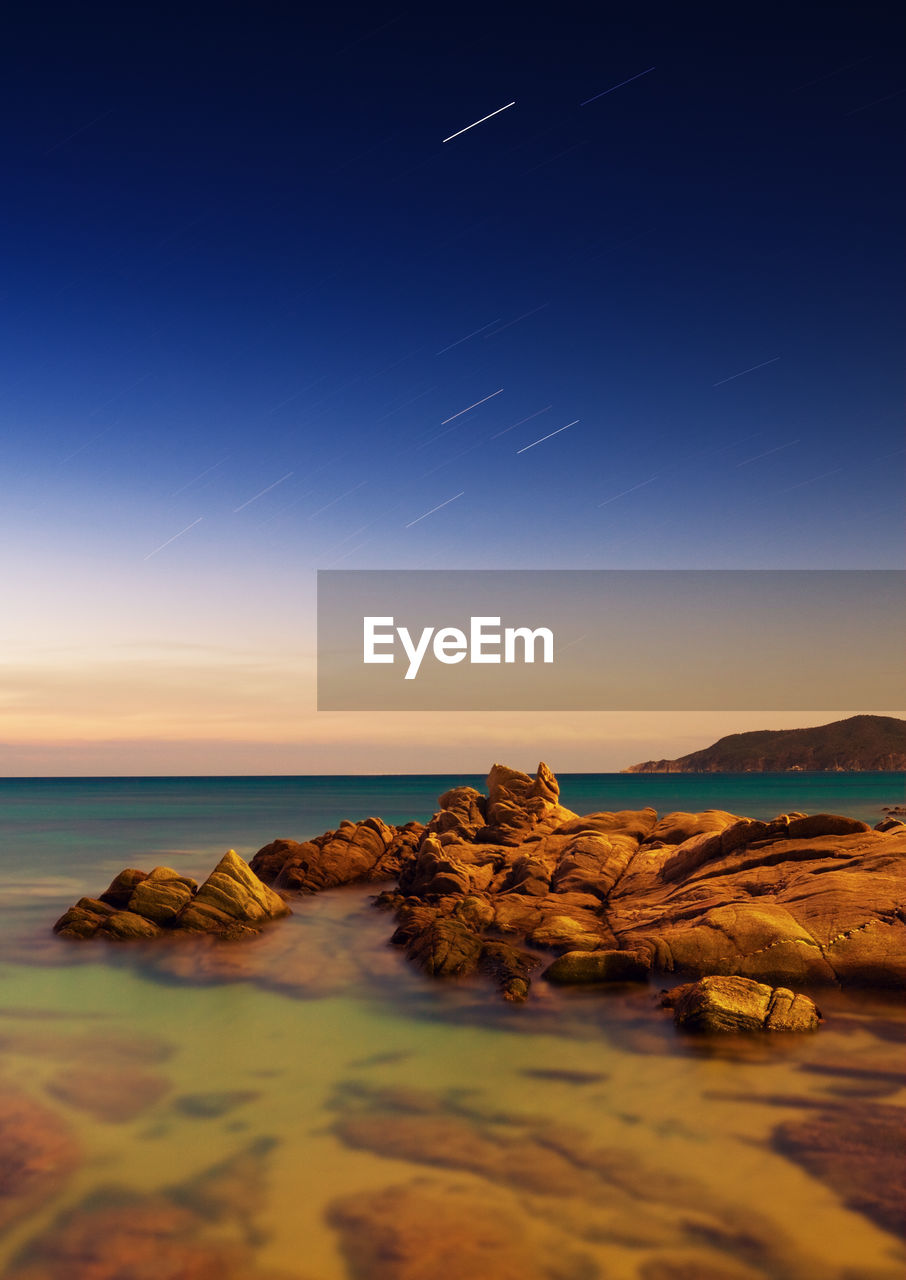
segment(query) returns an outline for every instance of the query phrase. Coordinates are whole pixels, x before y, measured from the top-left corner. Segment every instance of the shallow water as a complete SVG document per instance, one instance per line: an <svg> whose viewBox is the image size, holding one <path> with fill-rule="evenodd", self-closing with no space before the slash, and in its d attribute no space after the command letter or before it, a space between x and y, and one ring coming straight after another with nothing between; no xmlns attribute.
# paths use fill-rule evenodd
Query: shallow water
<svg viewBox="0 0 906 1280"><path fill-rule="evenodd" d="M13 1224L0 1244L0 1276L30 1242L51 1236L60 1215L123 1190L143 1195L176 1188L177 1198L198 1205L201 1236L249 1246L255 1263L299 1280L361 1280L367 1273L339 1229L353 1200L408 1234L396 1251L472 1233L472 1252L460 1263L441 1253L427 1276L514 1276L524 1247L538 1275L557 1280L668 1276L659 1266L686 1260L690 1277L711 1266L741 1277L900 1277L905 1256L897 1240L774 1147L778 1124L842 1105L860 1108L906 1103L893 1074L902 1067L903 1013L898 1001L830 992L818 996L827 1021L817 1036L712 1042L683 1040L646 987L600 993L552 991L537 981L527 1006L503 1006L478 983L438 983L413 974L387 940L393 924L370 905L372 890L340 890L295 904L295 915L247 950L236 980L196 984L159 971L159 952L74 945L48 936L49 925L76 896L98 892L121 867L166 861L197 877L228 844L247 855L275 835L305 836L373 811L394 822L427 817L437 794L459 779L126 780L4 783L0 947L0 1044L3 1087L32 1097L73 1131L81 1151L72 1177L52 1200ZM901 775L779 775L773 778L617 777L561 779L563 802L579 811L651 803L660 809L724 807L758 817L789 809L837 811L877 821L881 805L899 803ZM224 1208L198 1190L210 1168L244 1154L236 1193ZM509 1261L474 1225L488 1209L513 1237ZM98 1115L124 1093L135 1114L126 1119ZM396 1187L390 1216L377 1193Z"/></svg>

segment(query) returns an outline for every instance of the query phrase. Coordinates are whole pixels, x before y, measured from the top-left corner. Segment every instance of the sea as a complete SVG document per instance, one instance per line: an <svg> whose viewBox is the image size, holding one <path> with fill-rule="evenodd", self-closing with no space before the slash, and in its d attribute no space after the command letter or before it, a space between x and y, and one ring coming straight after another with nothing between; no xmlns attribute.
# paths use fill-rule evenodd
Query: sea
<svg viewBox="0 0 906 1280"><path fill-rule="evenodd" d="M430 818L440 794L454 785L484 786L481 776L404 776L0 779L0 1094L29 1099L72 1143L71 1169L59 1183L3 1215L4 1174L0 1170L0 1276L16 1276L47 1244L106 1205L189 1204L198 1240L248 1257L245 1274L293 1280L684 1280L711 1276L729 1280L900 1280L906 1256L897 1237L859 1209L859 1195L791 1159L786 1134L818 1113L906 1104L900 1083L906 1022L902 1001L882 993L820 992L824 1024L816 1035L699 1040L678 1035L653 986L565 992L537 980L525 1005L506 1006L482 980L438 981L416 974L389 941L393 920L374 905L375 886L341 889L293 902L293 917L233 952L228 965L156 948L73 943L52 935L53 921L80 896L97 896L121 868L168 865L201 881L228 847L247 857L276 837L304 839L372 814L394 824ZM763 820L790 811L843 813L874 824L904 800L905 774L786 773L729 775L561 774L561 803L580 813L653 805L659 812L715 808ZM73 1262L41 1265L58 1280L133 1276L131 1271L79 1270Z"/></svg>

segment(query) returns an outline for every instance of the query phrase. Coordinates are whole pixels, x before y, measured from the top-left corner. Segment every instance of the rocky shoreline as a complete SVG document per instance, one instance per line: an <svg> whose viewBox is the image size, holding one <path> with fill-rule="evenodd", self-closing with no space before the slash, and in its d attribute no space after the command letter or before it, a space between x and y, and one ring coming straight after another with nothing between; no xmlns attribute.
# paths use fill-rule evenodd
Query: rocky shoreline
<svg viewBox="0 0 906 1280"><path fill-rule="evenodd" d="M201 887L171 869L125 870L98 899L83 898L58 921L54 931L67 938L145 941L211 935L229 950L291 910L286 902L350 883L383 885L375 904L394 916L391 940L424 973L440 978L484 977L508 1002L524 1002L536 977L558 985L594 986L685 979L665 999L679 1026L701 1030L815 1030L821 1017L809 997L794 992L828 985L899 988L906 985L906 913L903 890L906 824L888 816L875 827L840 815L789 813L764 823L720 810L659 815L652 809L578 815L560 805L558 780L543 762L534 777L498 764L488 773L487 796L468 786L445 792L430 822L391 826L372 816L303 842L280 838L261 848L248 865L230 850ZM191 973L192 957L183 954L179 971Z"/></svg>

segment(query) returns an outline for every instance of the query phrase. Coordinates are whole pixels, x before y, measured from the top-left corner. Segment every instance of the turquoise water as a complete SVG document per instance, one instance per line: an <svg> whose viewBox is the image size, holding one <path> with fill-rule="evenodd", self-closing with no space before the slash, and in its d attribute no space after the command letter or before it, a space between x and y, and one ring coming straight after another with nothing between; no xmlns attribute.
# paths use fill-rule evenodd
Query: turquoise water
<svg viewBox="0 0 906 1280"><path fill-rule="evenodd" d="M902 1062L902 1011L896 1002L829 992L820 999L828 1021L815 1038L710 1046L682 1041L645 987L611 994L554 992L537 982L527 1006L499 1005L479 983L435 983L412 972L387 941L392 923L369 904L373 890L346 889L296 903L293 918L237 954L232 975L165 967L158 953L70 945L49 934L51 922L77 897L99 892L120 868L166 862L198 878L228 846L247 856L275 836L305 837L372 813L396 823L429 817L442 790L480 777L0 780L0 1078L5 1092L29 1098L74 1138L79 1156L63 1185L16 1216L0 1243L0 1276L12 1275L22 1252L56 1238L62 1214L88 1215L100 1195L172 1196L198 1205L197 1239L250 1250L247 1277L258 1267L294 1280L364 1280L370 1266L350 1244L348 1202L376 1213L392 1187L394 1230L424 1241L426 1277L536 1276L559 1280L644 1280L683 1260L690 1276L721 1267L727 1275L798 1280L901 1276L901 1244L776 1149L772 1135L779 1122L809 1115L817 1105L902 1105L906 1097L890 1080ZM653 804L659 811L713 807L761 818L789 810L842 812L874 823L903 798L904 775L561 775L561 802L579 812ZM245 1171L227 1212L197 1192L213 1168L234 1161ZM509 1247L467 1226L490 1209L513 1235ZM431 1262L429 1239L439 1240L438 1195L457 1248ZM591 1174L587 1143L608 1154L620 1176ZM378 1279L417 1274L385 1259ZM864 1072L875 1072L872 1099L858 1086ZM396 1241L387 1256L404 1258L411 1243ZM534 1270L522 1264L527 1240ZM547 1172L553 1146L561 1164Z"/></svg>

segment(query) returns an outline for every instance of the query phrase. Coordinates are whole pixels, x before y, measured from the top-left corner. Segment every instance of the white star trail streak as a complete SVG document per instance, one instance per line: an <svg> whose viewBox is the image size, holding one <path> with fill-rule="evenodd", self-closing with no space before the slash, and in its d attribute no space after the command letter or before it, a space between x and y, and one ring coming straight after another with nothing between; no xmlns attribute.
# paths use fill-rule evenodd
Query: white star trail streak
<svg viewBox="0 0 906 1280"><path fill-rule="evenodd" d="M240 512L249 505L275 488L291 477L294 473L290 472L254 495L238 507L234 509L234 514Z"/></svg>
<svg viewBox="0 0 906 1280"><path fill-rule="evenodd" d="M438 356L452 349L494 325L499 323L499 317L495 321L489 322L455 342L446 346L435 353Z"/></svg>
<svg viewBox="0 0 906 1280"><path fill-rule="evenodd" d="M442 421L440 425L445 425L466 413L498 395L503 391L502 387L495 392L472 404L448 418Z"/></svg>
<svg viewBox="0 0 906 1280"><path fill-rule="evenodd" d="M597 504L598 508L603 507L657 480L660 477L656 476L637 484Z"/></svg>
<svg viewBox="0 0 906 1280"><path fill-rule="evenodd" d="M454 501L463 496L465 491L461 492L448 499L444 502L431 509L407 524L404 527L408 529L434 513L440 510Z"/></svg>
<svg viewBox="0 0 906 1280"><path fill-rule="evenodd" d="M580 103L580 106L584 106L596 100L613 92L617 89L638 79L652 72L657 68L653 66L603 91Z"/></svg>
<svg viewBox="0 0 906 1280"><path fill-rule="evenodd" d="M517 455L525 452L539 444L554 437L556 435L566 430L573 425L575 425L581 420L574 420L553 432L546 435L516 451Z"/></svg>
<svg viewBox="0 0 906 1280"><path fill-rule="evenodd" d="M507 434L507 431L512 431L516 430L517 426L522 426L523 422L530 422L535 417L539 417L553 408L553 404L545 404L544 408L537 408L534 413L530 413L529 417L523 417L511 426L504 426L504 429L490 436L490 440L497 440L498 436Z"/></svg>
<svg viewBox="0 0 906 1280"><path fill-rule="evenodd" d="M200 516L188 525L182 530L167 540L143 558L143 561L147 561L173 542L182 536L202 521L203 517Z"/></svg>
<svg viewBox="0 0 906 1280"><path fill-rule="evenodd" d="M772 455L800 443L799 438L743 460L735 464L737 468Z"/></svg>
<svg viewBox="0 0 906 1280"><path fill-rule="evenodd" d="M730 381L749 373L779 361L781 357L777 356L769 360L760 363L712 384L712 387L719 387Z"/></svg>
<svg viewBox="0 0 906 1280"><path fill-rule="evenodd" d="M448 142L498 114L515 105L515 100L492 112L462 129L443 139L443 143Z"/></svg>

